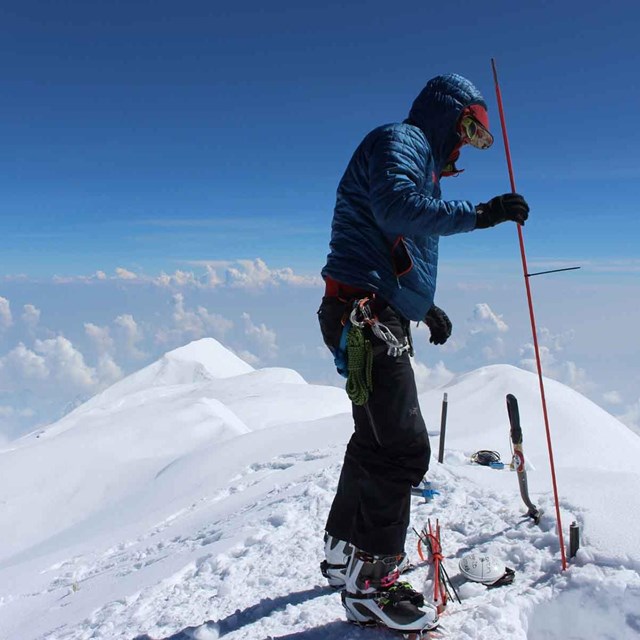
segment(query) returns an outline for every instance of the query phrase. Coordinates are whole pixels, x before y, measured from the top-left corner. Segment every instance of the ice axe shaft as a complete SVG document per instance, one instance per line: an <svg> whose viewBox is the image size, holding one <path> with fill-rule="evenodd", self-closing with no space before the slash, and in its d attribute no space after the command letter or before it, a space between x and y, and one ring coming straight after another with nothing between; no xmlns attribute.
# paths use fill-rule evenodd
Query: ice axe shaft
<svg viewBox="0 0 640 640"><path fill-rule="evenodd" d="M529 494L525 460L523 448L523 438L518 405L517 400L513 394L506 395L507 408L510 425L510 432L513 448L513 465L517 473L520 492L523 501L528 508L528 516L532 518L537 525L540 522L541 512L531 500Z"/></svg>

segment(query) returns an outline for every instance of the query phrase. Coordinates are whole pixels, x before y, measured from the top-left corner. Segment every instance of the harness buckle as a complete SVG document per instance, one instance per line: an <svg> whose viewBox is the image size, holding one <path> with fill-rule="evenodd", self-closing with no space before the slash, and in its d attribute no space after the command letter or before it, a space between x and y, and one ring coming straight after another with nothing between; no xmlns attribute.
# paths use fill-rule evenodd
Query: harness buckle
<svg viewBox="0 0 640 640"><path fill-rule="evenodd" d="M388 327L379 321L375 315L372 315L369 305L369 298L366 297L353 302L353 309L350 315L350 322L359 329L369 325L374 335L387 345L387 355L394 357L398 357L412 348L406 337L403 344L398 339Z"/></svg>

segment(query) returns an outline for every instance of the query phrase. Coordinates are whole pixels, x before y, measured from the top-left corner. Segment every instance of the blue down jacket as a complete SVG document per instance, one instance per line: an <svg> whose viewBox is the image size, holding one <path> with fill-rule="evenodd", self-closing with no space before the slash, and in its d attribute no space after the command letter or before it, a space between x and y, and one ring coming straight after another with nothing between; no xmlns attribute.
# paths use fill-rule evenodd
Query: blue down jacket
<svg viewBox="0 0 640 640"><path fill-rule="evenodd" d="M473 230L476 222L475 206L469 201L445 201L441 199L439 176L459 140L455 125L462 110L472 104L486 105L479 91L466 79L455 73L433 78L415 100L407 120L402 123L385 125L372 130L356 149L338 186L329 253L322 275L352 286L375 292L409 320L422 320L433 303L436 285L439 237Z"/></svg>

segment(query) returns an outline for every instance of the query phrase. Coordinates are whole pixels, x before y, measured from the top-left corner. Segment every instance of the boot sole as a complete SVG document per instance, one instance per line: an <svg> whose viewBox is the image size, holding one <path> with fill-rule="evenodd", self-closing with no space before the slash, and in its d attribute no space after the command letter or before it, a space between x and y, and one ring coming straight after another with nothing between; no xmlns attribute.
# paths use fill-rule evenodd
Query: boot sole
<svg viewBox="0 0 640 640"><path fill-rule="evenodd" d="M363 612L354 611L343 604L347 621L352 624L363 627L381 627L400 634L412 634L420 633L424 634L437 628L440 620L436 619L435 624L411 629L401 629L390 626L375 613L372 611L370 616Z"/></svg>
<svg viewBox="0 0 640 640"><path fill-rule="evenodd" d="M376 628L397 634L407 640L428 640L429 636L428 637L429 632L434 631L438 628L438 625L429 629L423 629L419 631L403 631L391 628L382 623L371 620L363 622L347 619L348 623L363 629L369 629Z"/></svg>

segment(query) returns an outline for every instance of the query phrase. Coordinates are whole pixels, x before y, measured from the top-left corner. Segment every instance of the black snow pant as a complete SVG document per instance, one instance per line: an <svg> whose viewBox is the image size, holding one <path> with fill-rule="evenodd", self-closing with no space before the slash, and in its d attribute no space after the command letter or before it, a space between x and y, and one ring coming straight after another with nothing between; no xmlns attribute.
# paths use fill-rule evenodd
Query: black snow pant
<svg viewBox="0 0 640 640"><path fill-rule="evenodd" d="M408 352L396 358L386 354L386 346L367 329L367 336L372 343L374 351L372 378L373 390L364 406L353 405L354 432L348 444L336 494L327 520L326 529L330 535L349 542L359 549L374 555L398 554L403 552L410 514L411 487L420 483L429 466L430 446L426 427L420 410L413 371ZM341 321L346 311L352 305L334 297L324 297L318 313L323 339L332 352L338 347L343 327ZM386 306L377 314L380 322L384 324L403 342L405 335L409 340L409 323L390 306Z"/></svg>

